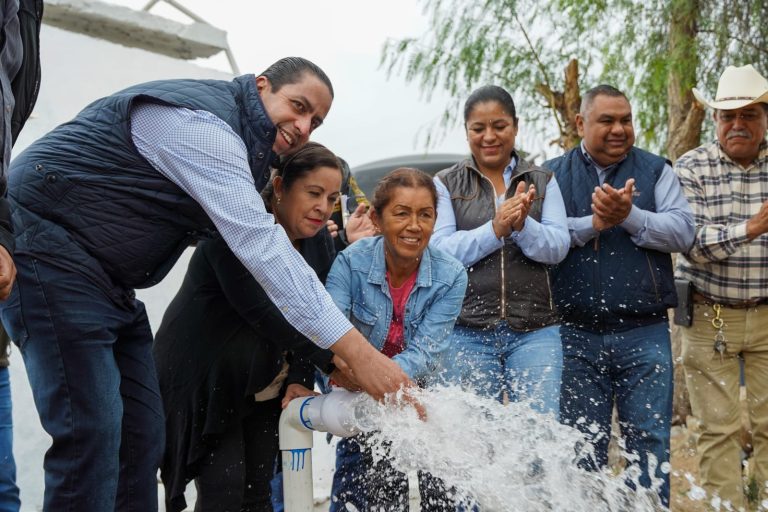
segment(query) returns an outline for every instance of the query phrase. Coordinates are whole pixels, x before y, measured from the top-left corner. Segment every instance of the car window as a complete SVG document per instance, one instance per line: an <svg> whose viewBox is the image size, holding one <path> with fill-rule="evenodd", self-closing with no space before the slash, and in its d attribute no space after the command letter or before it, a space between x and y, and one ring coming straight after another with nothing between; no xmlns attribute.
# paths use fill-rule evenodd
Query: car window
<svg viewBox="0 0 768 512"><path fill-rule="evenodd" d="M369 200L372 198L373 190L380 179L389 172L400 167L413 167L433 175L442 170L452 166L467 157L465 154L450 154L422 155L424 154L408 155L381 160L353 167L352 171L359 186Z"/></svg>

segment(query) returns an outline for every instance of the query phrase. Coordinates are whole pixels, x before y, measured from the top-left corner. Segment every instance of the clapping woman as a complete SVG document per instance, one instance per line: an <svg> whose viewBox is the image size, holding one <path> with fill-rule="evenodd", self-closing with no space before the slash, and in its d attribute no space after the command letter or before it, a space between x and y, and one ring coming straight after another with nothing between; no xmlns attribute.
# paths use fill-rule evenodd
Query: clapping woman
<svg viewBox="0 0 768 512"><path fill-rule="evenodd" d="M434 180L438 193L438 219L432 243L460 260L469 269L469 281L463 307L452 336L452 356L447 364L445 378L483 395L502 399L505 393L511 401L527 400L535 410L558 416L562 362L562 350L559 332L559 318L553 302L549 266L560 262L568 253L570 242L563 200L553 174L526 161L514 147L519 125L514 103L507 90L496 86L484 86L474 91L465 102L464 119L471 156L450 168L438 173Z"/></svg>

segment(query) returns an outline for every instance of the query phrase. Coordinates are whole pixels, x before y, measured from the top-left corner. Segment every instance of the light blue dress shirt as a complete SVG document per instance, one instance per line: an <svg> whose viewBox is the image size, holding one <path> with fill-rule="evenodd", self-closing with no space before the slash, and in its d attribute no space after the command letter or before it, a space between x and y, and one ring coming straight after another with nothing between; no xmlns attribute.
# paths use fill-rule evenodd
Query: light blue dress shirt
<svg viewBox="0 0 768 512"><path fill-rule="evenodd" d="M509 238L514 240L525 256L532 260L546 264L556 264L563 260L567 254L570 246L566 213L560 189L553 176L547 185L543 206L541 223L530 217L526 218L523 228L520 232L513 231ZM438 195L438 214L431 244L444 250L462 262L466 267L470 267L483 258L502 248L505 242L495 236L492 225L492 219L477 228L470 230L457 230L455 217L449 191L436 176L434 180ZM505 185L509 187L517 161L514 157L503 173ZM497 208L504 200L504 195L499 195L496 200Z"/></svg>
<svg viewBox="0 0 768 512"><path fill-rule="evenodd" d="M643 210L633 205L627 218L619 225L629 233L632 240L637 246L669 253L687 251L693 242L695 231L693 213L683 192L677 176L670 165L666 164L654 188L654 194L657 212ZM591 215L580 217L568 217L568 226L572 246L582 247L597 236L598 231L593 228ZM603 184L608 173L612 171L618 163L602 168L588 154L582 141L581 149L584 155L595 167L600 184ZM618 188L624 184L616 184Z"/></svg>
<svg viewBox="0 0 768 512"><path fill-rule="evenodd" d="M335 305L314 272L293 247L284 230L266 210L250 170L245 144L226 123L211 113L148 103L136 105L131 113L132 138L140 154L165 177L179 186L202 206L232 251L256 279L289 322L300 332L320 347L328 348L353 327Z"/></svg>

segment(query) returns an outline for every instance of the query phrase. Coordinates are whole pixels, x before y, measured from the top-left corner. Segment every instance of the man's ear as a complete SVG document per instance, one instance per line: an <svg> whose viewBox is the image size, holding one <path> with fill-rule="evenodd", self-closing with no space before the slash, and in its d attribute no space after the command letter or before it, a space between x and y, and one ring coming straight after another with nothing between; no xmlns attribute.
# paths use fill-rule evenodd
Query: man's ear
<svg viewBox="0 0 768 512"><path fill-rule="evenodd" d="M578 135L583 138L584 136L584 117L581 113L577 113L575 117L575 121Z"/></svg>
<svg viewBox="0 0 768 512"><path fill-rule="evenodd" d="M270 85L269 79L265 76L261 75L261 76L256 77L256 83L257 89L260 94L262 94L264 89L270 87L271 83Z"/></svg>

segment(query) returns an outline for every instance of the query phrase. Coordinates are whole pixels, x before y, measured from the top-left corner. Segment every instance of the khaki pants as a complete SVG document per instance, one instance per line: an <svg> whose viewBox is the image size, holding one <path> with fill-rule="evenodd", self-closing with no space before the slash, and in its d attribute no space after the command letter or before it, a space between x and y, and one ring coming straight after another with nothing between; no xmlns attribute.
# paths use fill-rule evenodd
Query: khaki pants
<svg viewBox="0 0 768 512"><path fill-rule="evenodd" d="M716 315L711 305L695 304L693 326L683 329L682 357L693 414L702 421L697 448L701 457L700 477L703 488L711 495L717 494L725 501L730 501L734 511L746 507L742 479L740 432L741 420L739 401L740 370L737 355L741 354L743 358L748 410L753 439L753 465L761 499L768 495L764 490L768 476L768 305L744 309L721 308L720 316L724 321L723 330L728 348L722 359L714 349L714 338L716 331L711 322Z"/></svg>

